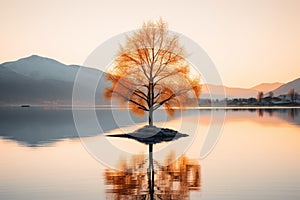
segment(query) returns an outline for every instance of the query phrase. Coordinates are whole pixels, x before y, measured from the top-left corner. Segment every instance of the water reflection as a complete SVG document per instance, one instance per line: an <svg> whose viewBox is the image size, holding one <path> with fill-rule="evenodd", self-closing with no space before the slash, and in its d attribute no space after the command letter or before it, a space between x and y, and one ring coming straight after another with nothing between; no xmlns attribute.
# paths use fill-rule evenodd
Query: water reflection
<svg viewBox="0 0 300 200"><path fill-rule="evenodd" d="M39 146L47 146L56 141L68 138L77 138L79 137L73 117L72 108L68 107L66 108L46 109L42 107L32 107L28 108L14 107L0 107L0 137L2 137L16 141L26 146L36 147ZM80 137L89 137L94 136L122 127L129 126L146 121L146 116L142 118L133 115L128 118L129 110L119 109L114 109L114 110L102 108L95 111L99 125L91 123L91 119L89 117L90 110L86 109L78 110L77 114L79 113L83 116L87 116L82 118L81 124L81 129L84 129L84 133L80 133ZM165 115L163 110L157 110L158 115L156 118L157 121L165 121Z"/></svg>
<svg viewBox="0 0 300 200"><path fill-rule="evenodd" d="M22 145L34 147L39 146L47 146L56 141L68 138L79 138L73 118L72 109L66 109L46 110L42 108L10 108L0 107L0 137L1 137L16 141ZM92 125L88 117L82 122L85 132L81 136L87 137L94 136L118 128L132 125L136 123L140 123L146 120L146 118L140 118L133 116L130 118L127 117L127 112L120 110L114 111L114 116L111 110L106 109L102 110L100 109L95 111L102 130ZM280 119L296 125L300 125L300 113L299 108L280 109L270 108L253 109L238 108L234 109L226 109L225 111L220 109L221 112L226 112L229 120L236 115L240 120L247 119L256 111L261 118L268 116L272 117L274 119ZM198 114L201 119L201 123L210 118L212 114L211 110L207 110L201 109L199 113L197 109L193 110L188 110L184 112L182 117L191 116ZM158 114L157 121L164 121L163 115ZM115 116L118 116L122 121L115 122ZM87 111L81 110L83 116ZM156 112L165 112L159 110Z"/></svg>
<svg viewBox="0 0 300 200"><path fill-rule="evenodd" d="M56 141L68 138L78 138L79 136L76 129L71 108L47 109L40 107L21 108L19 107L0 107L0 136L17 141L23 145L34 147L39 146L46 146ZM116 122L113 115L112 110L106 109L96 110L96 115L98 119L101 130L99 127L92 124L90 118L85 118L81 125L82 125L85 131L81 136L86 137L94 136L113 129L119 128L122 124ZM144 119L136 118L128 119L126 110L115 110L114 112L119 116L124 118L122 123L128 125L141 122ZM80 110L83 116L89 112L86 110Z"/></svg>
<svg viewBox="0 0 300 200"><path fill-rule="evenodd" d="M266 200L299 199L300 195L300 120L300 110L282 109L273 110L272 117L262 109L263 117L258 117L258 110L249 110L245 109L234 112L228 109L227 111L219 110L216 114L227 112L223 135L212 154L199 163L188 158L193 157L197 157L200 144L199 140L195 140L195 145L186 152L187 159L182 161L178 160L168 167L168 160L173 160L174 154L167 157L156 154L154 163L155 173L153 199L215 199L232 200L247 199ZM0 199L12 199L16 200L33 199L51 200L56 199L72 200L93 199L150 199L149 189L148 166L148 155L138 155L126 160L120 159L102 146L98 146L101 152L111 158L111 163L119 163L117 167L124 170L118 171L107 169L92 158L82 146L79 140L64 140L55 143L50 147L43 147L29 148L19 144L21 140L35 144L36 142L66 136L73 131L72 115L67 115L68 111L41 111L30 109L16 111L3 112L0 108ZM201 119L199 132L204 133L209 124L210 111L200 111ZM129 152L142 152L131 145ZM11 140L3 139L3 135L14 138ZM114 142L121 146L126 143ZM100 137L92 137L91 140L96 140ZM193 122L189 116L185 119ZM101 111L101 116L106 113ZM142 145L141 149L146 150Z"/></svg>
<svg viewBox="0 0 300 200"><path fill-rule="evenodd" d="M258 116L260 117L264 117L265 113L266 114L271 117L275 116L279 118L283 119L294 124L296 124L300 125L300 121L299 110L298 108L282 109L275 109L269 108L267 109L257 109Z"/></svg>
<svg viewBox="0 0 300 200"><path fill-rule="evenodd" d="M124 159L120 159L118 168L121 170L116 170L106 169L105 174L105 179L107 199L173 199L186 200L190 198L190 191L200 191L201 187L201 168L199 163L197 160L191 159L183 155L176 160L175 157L175 153L170 153L165 160L163 164L155 160L153 161L154 173L155 174L151 175L148 165L151 165L145 155L135 155L131 157L130 162Z"/></svg>
<svg viewBox="0 0 300 200"><path fill-rule="evenodd" d="M291 109L289 113L289 115L292 119L296 119L294 118L298 117L298 109Z"/></svg>

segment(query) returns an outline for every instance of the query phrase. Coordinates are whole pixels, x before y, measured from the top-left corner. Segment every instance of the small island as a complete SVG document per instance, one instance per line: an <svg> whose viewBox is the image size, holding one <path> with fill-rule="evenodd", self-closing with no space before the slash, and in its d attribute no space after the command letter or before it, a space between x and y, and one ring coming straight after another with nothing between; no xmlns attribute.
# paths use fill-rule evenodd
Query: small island
<svg viewBox="0 0 300 200"><path fill-rule="evenodd" d="M30 107L30 105L28 104L22 104L21 107Z"/></svg>

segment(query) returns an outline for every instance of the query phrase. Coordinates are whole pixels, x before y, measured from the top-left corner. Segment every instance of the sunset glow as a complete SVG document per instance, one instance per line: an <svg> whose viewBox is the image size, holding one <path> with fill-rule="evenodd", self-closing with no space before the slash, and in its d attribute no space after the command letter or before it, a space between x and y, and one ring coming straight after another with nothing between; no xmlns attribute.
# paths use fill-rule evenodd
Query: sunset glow
<svg viewBox="0 0 300 200"><path fill-rule="evenodd" d="M157 20L160 16L168 23L171 30L181 33L189 37L205 49L217 67L226 86L251 87L262 82L288 82L300 76L300 42L299 38L300 32L300 1L291 0L287 1L268 0L260 1L237 1L233 0L225 1L179 1L171 3L158 1L139 1L133 0L129 3L120 1L78 1L74 2L68 1L30 1L3 0L1 4L0 18L1 36L0 40L1 48L0 63L11 61L34 54L52 58L67 64L82 64L90 53L100 44L117 34L139 28L141 23L147 20Z"/></svg>

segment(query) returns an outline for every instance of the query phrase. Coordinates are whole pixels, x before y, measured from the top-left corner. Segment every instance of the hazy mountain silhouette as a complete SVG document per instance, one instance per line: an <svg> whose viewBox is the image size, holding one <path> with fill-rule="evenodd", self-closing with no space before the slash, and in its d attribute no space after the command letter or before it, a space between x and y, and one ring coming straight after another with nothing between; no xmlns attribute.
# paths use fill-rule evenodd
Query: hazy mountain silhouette
<svg viewBox="0 0 300 200"><path fill-rule="evenodd" d="M297 79L296 79L281 86L273 91L275 95L288 94L291 89L294 89L299 95L300 93L300 78L299 78Z"/></svg>
<svg viewBox="0 0 300 200"><path fill-rule="evenodd" d="M62 104L72 104L72 96L73 86L78 70L82 70L84 75L83 79L82 83L85 89L88 90L92 88L89 84L89 79L92 77L96 78L103 77L103 72L99 70L75 65L65 65L55 60L34 55L29 57L20 59L14 62L7 62L0 65L0 89L1 93L0 100L0 104L43 104L50 101ZM105 84L106 85L110 83L100 80L95 96L99 97L103 92ZM96 98L97 104L104 104L103 98Z"/></svg>
<svg viewBox="0 0 300 200"><path fill-rule="evenodd" d="M55 60L48 58L33 55L29 57L23 58L13 62L7 62L0 65L0 89L1 93L0 100L0 104L45 104L45 102L56 102L59 104L72 104L72 94L74 82L77 73L79 69L83 72L82 82L84 90L91 90L93 87L89 80L101 77L96 92L96 104L106 104L104 98L101 98L105 87L110 83L104 79L104 72L99 70L76 65L66 65ZM243 98L256 97L259 91L266 93L273 90L275 95L283 94L287 94L290 89L294 88L296 92L300 93L300 78L286 84L276 82L274 83L262 83L251 88L228 87L219 85L209 84L203 84L202 89L201 98L214 98L212 99L222 98L222 92L224 89L228 98Z"/></svg>
<svg viewBox="0 0 300 200"><path fill-rule="evenodd" d="M245 98L256 97L258 93L258 92L262 91L262 92L266 93L284 84L282 83L263 83L258 85L251 88L246 88L230 87L219 85L210 84L206 84L202 85L202 89L201 98L210 98L210 96L214 99L218 99L222 98L222 94L223 90L225 91L227 98Z"/></svg>
<svg viewBox="0 0 300 200"><path fill-rule="evenodd" d="M257 91L255 90L240 88L234 88L220 85L208 84L203 84L202 87L201 94L200 98L205 98L220 99L224 98L222 94L225 92L227 98L246 98L255 96L257 93Z"/></svg>
<svg viewBox="0 0 300 200"><path fill-rule="evenodd" d="M230 87L220 85L208 84L204 84L202 85L202 89L201 98L210 98L210 97L214 99L222 98L222 94L223 90L225 91L227 98L248 98L252 97L256 98L258 92L264 92L262 93L266 94L269 92L274 90L274 95L287 94L290 90L290 89L294 88L296 92L300 93L300 79L297 79L293 81L286 84L277 82L271 83L262 83L250 88L246 88Z"/></svg>
<svg viewBox="0 0 300 200"><path fill-rule="evenodd" d="M262 83L251 88L249 89L255 90L259 92L261 91L265 93L276 89L281 86L285 84L284 83L276 82L272 83Z"/></svg>

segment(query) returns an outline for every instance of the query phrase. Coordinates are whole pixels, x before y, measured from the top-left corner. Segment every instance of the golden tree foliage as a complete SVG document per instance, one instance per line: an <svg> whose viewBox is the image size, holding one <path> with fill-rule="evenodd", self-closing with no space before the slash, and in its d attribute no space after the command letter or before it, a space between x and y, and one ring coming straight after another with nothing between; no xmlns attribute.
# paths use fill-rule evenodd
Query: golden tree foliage
<svg viewBox="0 0 300 200"><path fill-rule="evenodd" d="M192 98L198 98L200 94L200 90L199 77L191 74L188 61L186 62L184 49L179 43L177 35L168 32L166 23L161 20L155 23L151 21L143 24L142 28L126 38L126 44L121 46L118 54L114 62L112 69L108 71L106 78L111 81L112 86L106 89L105 97L110 98L115 97L122 102L129 102L133 112L137 114L144 114L144 111L149 112L149 125L152 118L153 111L164 105L168 114L172 115L174 112L174 107L183 107L187 106Z"/></svg>

